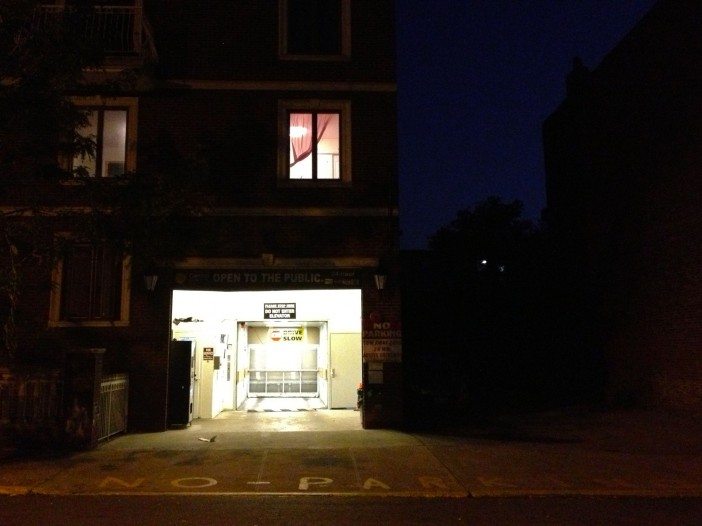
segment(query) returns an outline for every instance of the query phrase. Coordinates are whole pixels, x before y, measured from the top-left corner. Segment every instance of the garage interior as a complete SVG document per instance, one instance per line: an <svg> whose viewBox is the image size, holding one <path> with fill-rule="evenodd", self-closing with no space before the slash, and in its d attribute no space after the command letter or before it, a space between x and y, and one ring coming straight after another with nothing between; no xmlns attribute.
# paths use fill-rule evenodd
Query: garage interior
<svg viewBox="0 0 702 526"><path fill-rule="evenodd" d="M172 300L172 330L171 363L169 367L169 395L183 393L183 398L169 401L173 405L187 406L179 420L169 424L191 425L194 419L227 418L227 413L290 413L356 409L357 388L362 376L361 342L362 330L361 290L356 289L333 290L221 291L174 290ZM184 352L181 365L174 362L177 358L176 347ZM238 417L243 426L247 420Z"/></svg>

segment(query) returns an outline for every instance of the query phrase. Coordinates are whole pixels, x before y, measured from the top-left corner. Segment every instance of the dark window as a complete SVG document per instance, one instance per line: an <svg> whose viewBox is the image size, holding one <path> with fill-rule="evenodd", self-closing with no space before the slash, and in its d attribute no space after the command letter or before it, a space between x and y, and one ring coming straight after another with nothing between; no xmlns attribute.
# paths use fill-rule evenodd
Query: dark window
<svg viewBox="0 0 702 526"><path fill-rule="evenodd" d="M82 321L115 320L120 318L122 271L122 255L120 251L105 245L73 244L68 247L64 256L61 286L61 319L68 321Z"/></svg>
<svg viewBox="0 0 702 526"><path fill-rule="evenodd" d="M341 0L287 0L287 53L297 55L340 55L342 51L342 27Z"/></svg>

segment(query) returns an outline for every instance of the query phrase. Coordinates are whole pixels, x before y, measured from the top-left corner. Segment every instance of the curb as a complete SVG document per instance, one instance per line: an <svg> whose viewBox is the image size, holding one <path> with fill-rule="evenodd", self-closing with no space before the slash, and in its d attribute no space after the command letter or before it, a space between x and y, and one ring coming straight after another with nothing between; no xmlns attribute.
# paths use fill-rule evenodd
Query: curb
<svg viewBox="0 0 702 526"><path fill-rule="evenodd" d="M487 492L479 491L454 491L433 493L420 491L378 492L287 492L215 491L211 492L195 491L190 492L184 491L95 491L71 492L37 488L33 489L27 486L0 486L0 496L23 496L28 495L61 496L105 496L134 497L154 496L187 497L265 497L269 496L286 497L307 497L311 496L392 498L441 498L462 499L466 498L485 499L493 499L531 497L543 498L566 497L583 497L616 498L620 497L649 498L702 498L702 488L659 490L633 489L625 490L590 489L568 490L535 489L503 490Z"/></svg>
<svg viewBox="0 0 702 526"><path fill-rule="evenodd" d="M539 489L500 490L487 492L481 491L471 491L470 496L476 498L502 498L525 497L614 497L667 498L702 498L702 488L694 488L686 489L681 489L660 490L644 489L628 489L624 490L608 489L585 489L563 490Z"/></svg>

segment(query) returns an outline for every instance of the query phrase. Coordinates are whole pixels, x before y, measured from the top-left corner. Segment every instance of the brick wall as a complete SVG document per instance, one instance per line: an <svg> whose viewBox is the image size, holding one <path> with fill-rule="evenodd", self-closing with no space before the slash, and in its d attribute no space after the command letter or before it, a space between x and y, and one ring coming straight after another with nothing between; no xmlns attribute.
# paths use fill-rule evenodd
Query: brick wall
<svg viewBox="0 0 702 526"><path fill-rule="evenodd" d="M544 134L549 212L563 247L568 247L572 267L580 267L597 310L589 323L592 352L602 352L606 359L607 395L614 403L630 403L701 411L702 403L702 222L697 197L702 194L702 97L692 81L702 65L702 37L691 21L700 17L702 6L666 1L660 2L605 60L545 123Z"/></svg>

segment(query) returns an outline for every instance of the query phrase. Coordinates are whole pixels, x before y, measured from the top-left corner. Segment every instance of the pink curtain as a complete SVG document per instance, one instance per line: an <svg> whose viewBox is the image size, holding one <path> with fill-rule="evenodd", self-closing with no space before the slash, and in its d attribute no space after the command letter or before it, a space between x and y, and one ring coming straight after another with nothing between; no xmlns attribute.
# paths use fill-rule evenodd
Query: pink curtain
<svg viewBox="0 0 702 526"><path fill-rule="evenodd" d="M312 120L313 114L305 113L291 113L290 116L289 130L291 147L291 154L290 165L291 167L308 157L312 152ZM328 125L332 118L333 114L317 114L317 143L321 140ZM297 128L293 134L293 127ZM302 133L303 128L307 133Z"/></svg>
<svg viewBox="0 0 702 526"><path fill-rule="evenodd" d="M290 166L294 166L298 162L302 161L312 153L312 114L302 113L291 113L290 116L289 130L291 147L291 153Z"/></svg>
<svg viewBox="0 0 702 526"><path fill-rule="evenodd" d="M317 114L317 142L321 141L326 130L331 120L332 120L333 114Z"/></svg>

